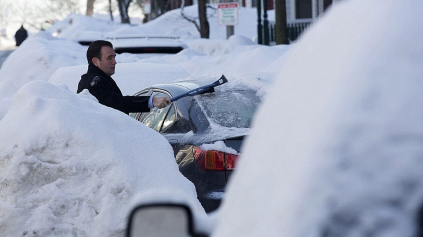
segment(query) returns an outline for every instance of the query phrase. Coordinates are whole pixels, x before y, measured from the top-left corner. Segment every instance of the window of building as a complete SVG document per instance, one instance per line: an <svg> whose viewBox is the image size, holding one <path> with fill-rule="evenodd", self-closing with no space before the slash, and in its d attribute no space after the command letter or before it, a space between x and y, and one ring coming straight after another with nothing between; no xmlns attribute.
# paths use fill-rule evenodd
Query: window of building
<svg viewBox="0 0 423 237"><path fill-rule="evenodd" d="M295 7L296 19L307 19L312 18L312 0L295 0Z"/></svg>
<svg viewBox="0 0 423 237"><path fill-rule="evenodd" d="M332 4L332 0L324 0L323 5L323 9L325 10Z"/></svg>

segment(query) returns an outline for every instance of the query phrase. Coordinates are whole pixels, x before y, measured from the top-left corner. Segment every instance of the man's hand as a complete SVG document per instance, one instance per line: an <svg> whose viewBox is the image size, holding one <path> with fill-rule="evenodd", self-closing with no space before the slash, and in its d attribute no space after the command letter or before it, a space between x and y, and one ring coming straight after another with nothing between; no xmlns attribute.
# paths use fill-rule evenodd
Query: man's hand
<svg viewBox="0 0 423 237"><path fill-rule="evenodd" d="M153 97L152 103L153 101L153 106L158 108L160 109L165 107L171 103L170 99L166 97Z"/></svg>

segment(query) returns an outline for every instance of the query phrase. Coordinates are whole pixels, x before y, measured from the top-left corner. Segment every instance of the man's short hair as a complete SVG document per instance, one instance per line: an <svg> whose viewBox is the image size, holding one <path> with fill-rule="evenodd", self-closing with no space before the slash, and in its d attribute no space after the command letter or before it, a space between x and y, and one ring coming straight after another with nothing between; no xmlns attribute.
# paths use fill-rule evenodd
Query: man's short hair
<svg viewBox="0 0 423 237"><path fill-rule="evenodd" d="M101 49L104 45L113 49L113 46L111 42L102 40L98 40L93 42L92 42L88 48L86 56L89 64L92 64L92 59L95 57L101 59Z"/></svg>

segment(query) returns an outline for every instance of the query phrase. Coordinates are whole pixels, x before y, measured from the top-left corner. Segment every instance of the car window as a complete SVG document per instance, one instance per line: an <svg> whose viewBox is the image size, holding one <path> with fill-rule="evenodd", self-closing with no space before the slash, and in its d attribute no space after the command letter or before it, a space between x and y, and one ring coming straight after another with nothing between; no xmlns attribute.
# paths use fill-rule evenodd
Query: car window
<svg viewBox="0 0 423 237"><path fill-rule="evenodd" d="M178 116L178 110L174 103L172 104L166 117L164 120L162 128L160 132L163 133L186 133L192 130L190 125L188 121L182 116Z"/></svg>
<svg viewBox="0 0 423 237"><path fill-rule="evenodd" d="M148 96L152 95L153 91L151 90L145 90L147 91L142 91L135 94L135 96ZM129 116L137 120L139 120L139 119L142 114L142 113L137 112L135 113L129 113Z"/></svg>
<svg viewBox="0 0 423 237"><path fill-rule="evenodd" d="M161 127L161 132L165 132L167 130L173 125L176 120L176 112L174 104L172 104L168 107L170 107L166 117L165 118L163 122L162 129Z"/></svg>
<svg viewBox="0 0 423 237"><path fill-rule="evenodd" d="M197 102L201 108L210 119L219 125L227 127L247 128L249 127L253 116L257 108L261 101L261 98L257 95L256 91L249 90L239 91L228 91L211 93L196 97Z"/></svg>
<svg viewBox="0 0 423 237"><path fill-rule="evenodd" d="M160 109L156 108L152 108L149 112L141 113L141 114L138 119L141 122L147 126L159 132L165 119L168 112L172 106L167 106L167 107ZM164 96L169 97L167 94L159 92L155 92L154 91L153 96Z"/></svg>

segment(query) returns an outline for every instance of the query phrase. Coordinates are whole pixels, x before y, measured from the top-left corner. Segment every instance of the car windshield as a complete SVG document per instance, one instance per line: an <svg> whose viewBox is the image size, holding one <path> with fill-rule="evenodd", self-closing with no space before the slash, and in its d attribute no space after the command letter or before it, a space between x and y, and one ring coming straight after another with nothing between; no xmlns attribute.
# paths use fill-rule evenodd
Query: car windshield
<svg viewBox="0 0 423 237"><path fill-rule="evenodd" d="M261 100L256 91L248 90L228 91L211 93L196 97L196 100L209 119L222 126L227 127L247 128L249 127L254 113Z"/></svg>

